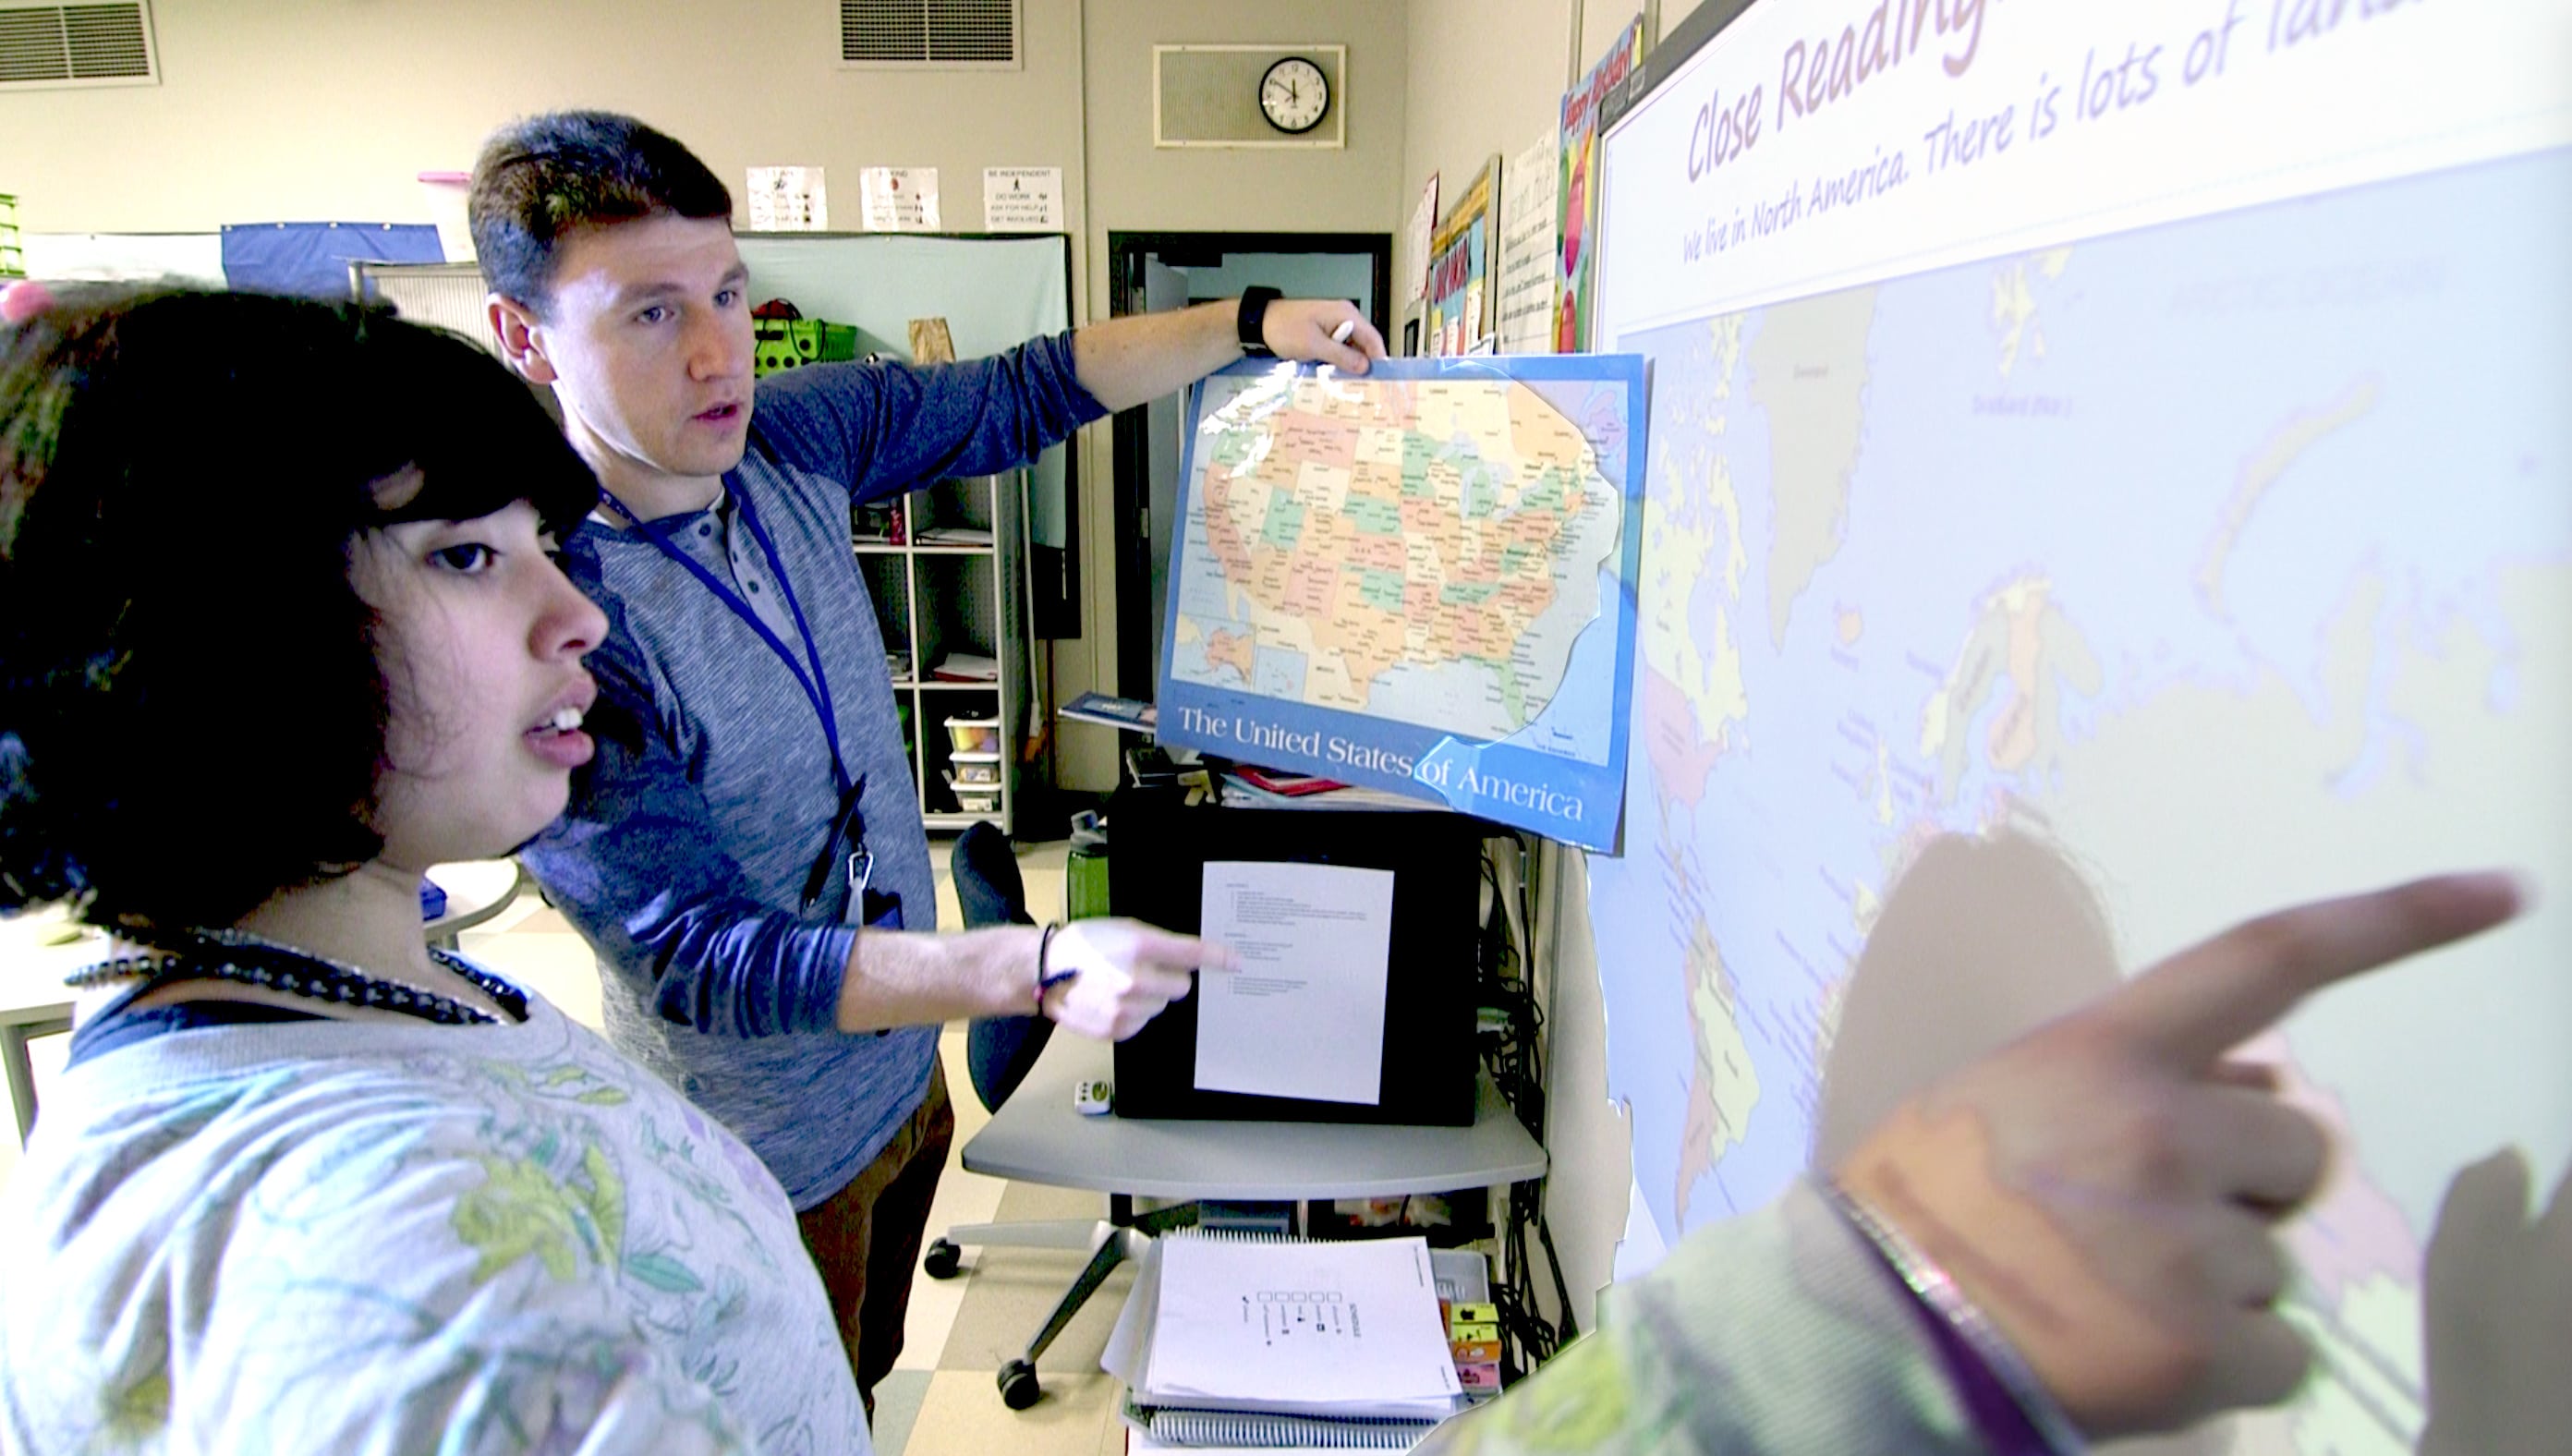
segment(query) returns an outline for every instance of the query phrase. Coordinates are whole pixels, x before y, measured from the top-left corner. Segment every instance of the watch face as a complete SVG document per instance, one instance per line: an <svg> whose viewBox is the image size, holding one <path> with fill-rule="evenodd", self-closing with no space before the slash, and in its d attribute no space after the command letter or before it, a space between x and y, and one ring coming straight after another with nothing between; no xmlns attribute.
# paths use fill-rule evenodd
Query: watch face
<svg viewBox="0 0 2572 1456"><path fill-rule="evenodd" d="M1273 127L1290 134L1303 134L1319 124L1329 107L1329 83L1321 68L1310 60L1289 57L1272 65L1262 79L1259 96L1262 113Z"/></svg>

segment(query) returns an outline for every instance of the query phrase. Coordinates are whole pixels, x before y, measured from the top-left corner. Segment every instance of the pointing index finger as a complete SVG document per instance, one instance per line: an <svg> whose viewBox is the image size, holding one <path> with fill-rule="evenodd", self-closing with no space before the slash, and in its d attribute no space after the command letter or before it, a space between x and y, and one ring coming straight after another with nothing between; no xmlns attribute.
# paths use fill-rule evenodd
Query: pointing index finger
<svg viewBox="0 0 2572 1456"><path fill-rule="evenodd" d="M1238 958L1234 952L1217 942L1136 923L1133 927L1133 956L1136 963L1185 973L1199 969L1225 971L1236 969Z"/></svg>
<svg viewBox="0 0 2572 1456"><path fill-rule="evenodd" d="M2332 984L2499 925L2519 913L2523 896L2517 881L2504 873L2435 876L2368 893L2300 905L2247 922L2165 960L2107 999L2094 1015L2142 1050L2195 1072L2207 1070L2225 1053L2274 1024L2304 998Z"/></svg>

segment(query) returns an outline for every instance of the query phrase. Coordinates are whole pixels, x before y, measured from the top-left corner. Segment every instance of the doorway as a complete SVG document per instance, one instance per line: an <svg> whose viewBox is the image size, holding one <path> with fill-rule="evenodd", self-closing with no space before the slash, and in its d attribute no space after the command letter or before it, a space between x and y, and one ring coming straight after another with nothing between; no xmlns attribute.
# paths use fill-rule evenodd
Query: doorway
<svg viewBox="0 0 2572 1456"><path fill-rule="evenodd" d="M1392 260L1391 234L1139 233L1110 231L1110 317L1162 312L1212 300L1233 299L1254 285L1274 288L1287 298L1349 299L1388 339ZM1128 698L1152 701L1160 662L1170 544L1175 540L1184 397L1173 394L1118 413L1112 423L1112 508L1114 525L1118 692Z"/></svg>

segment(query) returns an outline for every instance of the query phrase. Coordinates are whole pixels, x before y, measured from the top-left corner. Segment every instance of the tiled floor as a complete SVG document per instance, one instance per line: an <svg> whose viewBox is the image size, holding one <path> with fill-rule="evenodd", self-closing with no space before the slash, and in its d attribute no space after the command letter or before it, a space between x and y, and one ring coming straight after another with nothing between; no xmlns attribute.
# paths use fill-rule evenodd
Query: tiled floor
<svg viewBox="0 0 2572 1456"><path fill-rule="evenodd" d="M877 1391L876 1444L885 1456L1106 1456L1124 1451L1123 1428L1113 1415L1117 1383L1098 1371L1097 1357L1131 1280L1120 1270L1038 1363L1045 1397L1026 1412L1010 1412L996 1393L995 1372L1002 1361L1017 1355L1085 1260L1070 1251L1005 1249L967 1252L964 1273L948 1282L916 1277L903 1354L896 1371ZM591 953L570 926L530 894L501 916L460 938L465 954L547 995L575 1018L597 1025L600 990ZM932 1237L951 1224L1024 1218L1095 1217L1104 1209L1101 1195L987 1178L965 1172L952 1155L931 1214ZM1021 847L1020 862L1030 904L1040 915L1060 913L1065 844ZM957 1100L958 1149L988 1119L966 1081L962 1025L949 1028L941 1046ZM935 841L941 927L958 928L962 920L946 875L947 842Z"/></svg>

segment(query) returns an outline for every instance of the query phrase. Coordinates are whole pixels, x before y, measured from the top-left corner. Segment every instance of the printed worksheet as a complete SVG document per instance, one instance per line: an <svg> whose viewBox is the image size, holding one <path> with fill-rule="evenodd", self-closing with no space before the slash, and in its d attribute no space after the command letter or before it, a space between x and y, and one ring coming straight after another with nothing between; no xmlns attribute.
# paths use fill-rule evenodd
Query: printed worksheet
<svg viewBox="0 0 2572 1456"><path fill-rule="evenodd" d="M1444 1414L1460 1388L1439 1315L1431 1254L1421 1238L1314 1243L1182 1236L1166 1240L1160 1261L1158 1299L1144 1389L1159 1403L1391 1416Z"/></svg>
<svg viewBox="0 0 2572 1456"><path fill-rule="evenodd" d="M1394 876L1392 871L1300 863L1216 861L1204 866L1201 932L1239 955L1240 969L1234 974L1200 977L1194 1086L1199 1090L1368 1104L1379 1103Z"/></svg>

